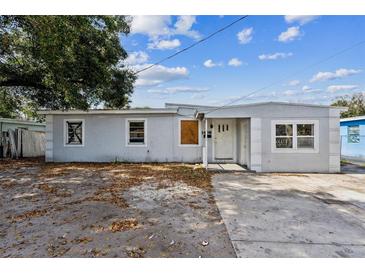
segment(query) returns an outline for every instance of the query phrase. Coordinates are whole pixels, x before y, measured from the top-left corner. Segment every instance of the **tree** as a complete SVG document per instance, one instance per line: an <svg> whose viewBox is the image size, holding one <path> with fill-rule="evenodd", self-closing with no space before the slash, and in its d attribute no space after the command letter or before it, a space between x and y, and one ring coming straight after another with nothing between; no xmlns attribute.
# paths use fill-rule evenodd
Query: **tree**
<svg viewBox="0 0 365 274"><path fill-rule="evenodd" d="M133 84L136 78L133 72L124 66L123 61L127 55L120 42L120 34L128 34L130 30L128 18L121 16L0 16L0 89L9 95L3 95L7 102L0 102L7 109L14 107L15 102L10 94L13 93L24 100L31 103L31 107L38 107L54 109L85 109L100 105L112 108L122 108L127 106L130 102L129 98L133 91Z"/></svg>
<svg viewBox="0 0 365 274"><path fill-rule="evenodd" d="M344 112L341 113L341 118L345 118L350 117L365 115L365 97L363 93L358 93L351 96L348 95L337 98L336 101L331 104L333 106L339 106L348 107L348 111Z"/></svg>
<svg viewBox="0 0 365 274"><path fill-rule="evenodd" d="M10 96L6 90L5 88L0 88L0 117L7 118L16 118L18 115L18 111L20 103L17 97Z"/></svg>

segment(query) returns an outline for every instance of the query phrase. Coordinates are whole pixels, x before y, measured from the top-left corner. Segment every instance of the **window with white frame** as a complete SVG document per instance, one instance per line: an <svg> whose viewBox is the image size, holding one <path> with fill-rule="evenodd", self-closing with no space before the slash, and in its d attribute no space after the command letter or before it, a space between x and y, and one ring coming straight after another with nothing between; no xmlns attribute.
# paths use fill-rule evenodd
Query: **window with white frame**
<svg viewBox="0 0 365 274"><path fill-rule="evenodd" d="M357 124L356 126L348 126L348 143L360 143L360 128Z"/></svg>
<svg viewBox="0 0 365 274"><path fill-rule="evenodd" d="M276 124L275 129L276 134L275 138L276 148L293 148L293 124Z"/></svg>
<svg viewBox="0 0 365 274"><path fill-rule="evenodd" d="M145 135L145 125L146 121L144 120L128 120L128 145L144 145L146 144Z"/></svg>
<svg viewBox="0 0 365 274"><path fill-rule="evenodd" d="M66 120L65 123L65 128L66 132L65 136L66 140L65 141L65 145L72 146L78 146L83 145L84 131L84 122L81 120Z"/></svg>
<svg viewBox="0 0 365 274"><path fill-rule="evenodd" d="M273 121L273 130L272 128L273 136L273 151L280 152L314 152L318 151L318 121Z"/></svg>

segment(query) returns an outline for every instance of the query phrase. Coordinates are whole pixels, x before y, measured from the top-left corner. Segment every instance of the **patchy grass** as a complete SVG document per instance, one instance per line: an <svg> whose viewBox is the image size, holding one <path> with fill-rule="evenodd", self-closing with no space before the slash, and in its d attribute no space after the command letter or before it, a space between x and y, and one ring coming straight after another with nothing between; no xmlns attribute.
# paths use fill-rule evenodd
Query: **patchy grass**
<svg viewBox="0 0 365 274"><path fill-rule="evenodd" d="M343 159L342 158L340 162L341 166L349 164L351 164L351 162L347 160Z"/></svg>

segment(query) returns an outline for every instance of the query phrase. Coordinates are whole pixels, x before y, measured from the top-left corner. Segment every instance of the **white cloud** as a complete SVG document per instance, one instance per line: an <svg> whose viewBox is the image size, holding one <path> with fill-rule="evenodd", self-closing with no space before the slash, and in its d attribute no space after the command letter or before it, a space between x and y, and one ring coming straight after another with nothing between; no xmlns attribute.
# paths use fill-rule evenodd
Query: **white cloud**
<svg viewBox="0 0 365 274"><path fill-rule="evenodd" d="M220 63L214 63L212 59L210 59L206 60L203 64L204 66L208 68L212 68L218 66L222 66L222 64Z"/></svg>
<svg viewBox="0 0 365 274"><path fill-rule="evenodd" d="M176 23L175 24L175 31L174 29L173 33L179 35L184 35L190 37L194 39L200 39L201 37L200 33L196 31L191 29L194 23L195 25L196 21L196 16L184 15L183 16L179 16Z"/></svg>
<svg viewBox="0 0 365 274"><path fill-rule="evenodd" d="M314 89L308 86L309 85L305 85L302 87L302 91L304 91L306 93L310 93L322 91L319 89Z"/></svg>
<svg viewBox="0 0 365 274"><path fill-rule="evenodd" d="M132 52L128 54L128 56L124 61L125 64L129 65L133 65L140 64L144 63L148 61L149 57L147 53L143 51L135 51L137 52Z"/></svg>
<svg viewBox="0 0 365 274"><path fill-rule="evenodd" d="M288 24L297 23L301 25L307 24L308 23L318 18L320 16L306 15L286 15L285 18L285 20Z"/></svg>
<svg viewBox="0 0 365 274"><path fill-rule="evenodd" d="M186 67L166 67L161 65L157 65L148 70L141 72L138 76L138 80L137 78L135 86L153 86L172 81L174 80L185 79L188 77L189 72ZM137 65L133 68L137 71L143 69L151 64L144 64L142 65Z"/></svg>
<svg viewBox="0 0 365 274"><path fill-rule="evenodd" d="M181 45L180 40L176 39L172 39L174 40L161 40L157 41L157 40L150 43L148 43L148 48L151 49L167 50L176 48L180 46Z"/></svg>
<svg viewBox="0 0 365 274"><path fill-rule="evenodd" d="M228 65L231 66L237 67L242 65L242 61L237 58L233 58L229 60Z"/></svg>
<svg viewBox="0 0 365 274"><path fill-rule="evenodd" d="M315 75L314 75L310 81L311 82L321 81L332 80L342 78L360 73L361 71L362 70L348 69L340 68L342 69L339 69L334 72L319 72Z"/></svg>
<svg viewBox="0 0 365 274"><path fill-rule="evenodd" d="M290 52L288 53L276 52L278 53L270 54L263 54L258 56L259 59L262 60L272 60L283 59L289 57L290 57L294 54Z"/></svg>
<svg viewBox="0 0 365 274"><path fill-rule="evenodd" d="M176 23L172 25L172 16L148 16L140 15L132 17L131 33L134 34L138 33L143 34L149 36L150 40L157 40L161 37L169 37L175 35L182 35L190 37L194 39L199 39L201 36L199 32L191 29L196 22L196 16L178 16Z"/></svg>
<svg viewBox="0 0 365 274"><path fill-rule="evenodd" d="M291 96L295 94L295 91L291 90L287 90L282 93L287 96Z"/></svg>
<svg viewBox="0 0 365 274"><path fill-rule="evenodd" d="M288 85L291 86L296 86L300 84L300 81L298 80L293 80L289 82Z"/></svg>
<svg viewBox="0 0 365 274"><path fill-rule="evenodd" d="M238 39L240 44L245 44L249 43L252 39L253 32L253 28L252 27L250 28L246 28L241 31L237 33L237 37Z"/></svg>
<svg viewBox="0 0 365 274"><path fill-rule="evenodd" d="M289 27L286 31L281 33L278 37L278 41L283 42L289 42L294 40L300 37L301 34L300 29L299 27Z"/></svg>
<svg viewBox="0 0 365 274"><path fill-rule="evenodd" d="M193 99L201 99L206 98L206 94L198 93L194 94L190 97Z"/></svg>
<svg viewBox="0 0 365 274"><path fill-rule="evenodd" d="M152 38L155 38L162 35L168 35L170 34L170 30L169 26L171 23L171 16L149 16L139 15L137 16L133 16L132 18L131 33L134 34L138 33L146 35Z"/></svg>
<svg viewBox="0 0 365 274"><path fill-rule="evenodd" d="M358 88L358 86L356 85L332 85L327 87L327 91L333 93L341 91L352 91Z"/></svg>
<svg viewBox="0 0 365 274"><path fill-rule="evenodd" d="M175 94L182 93L199 94L207 92L210 89L206 88L194 87L183 86L179 86L177 87L170 87L162 89L160 89L148 90L149 93L160 94Z"/></svg>

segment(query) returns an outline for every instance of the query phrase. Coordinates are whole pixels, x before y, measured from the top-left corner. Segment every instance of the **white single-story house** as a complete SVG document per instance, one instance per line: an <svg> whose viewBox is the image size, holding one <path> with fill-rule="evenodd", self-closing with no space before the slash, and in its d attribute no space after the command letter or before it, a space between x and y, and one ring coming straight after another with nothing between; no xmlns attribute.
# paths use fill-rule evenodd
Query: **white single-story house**
<svg viewBox="0 0 365 274"><path fill-rule="evenodd" d="M42 111L38 113L46 115L46 162L109 162L113 161L138 162L189 162L202 163L206 166L210 163L236 163L258 172L340 172L340 112L347 109L338 107L315 105L274 102L248 104L220 107L167 103L164 108L129 109L122 110L56 111Z"/></svg>

